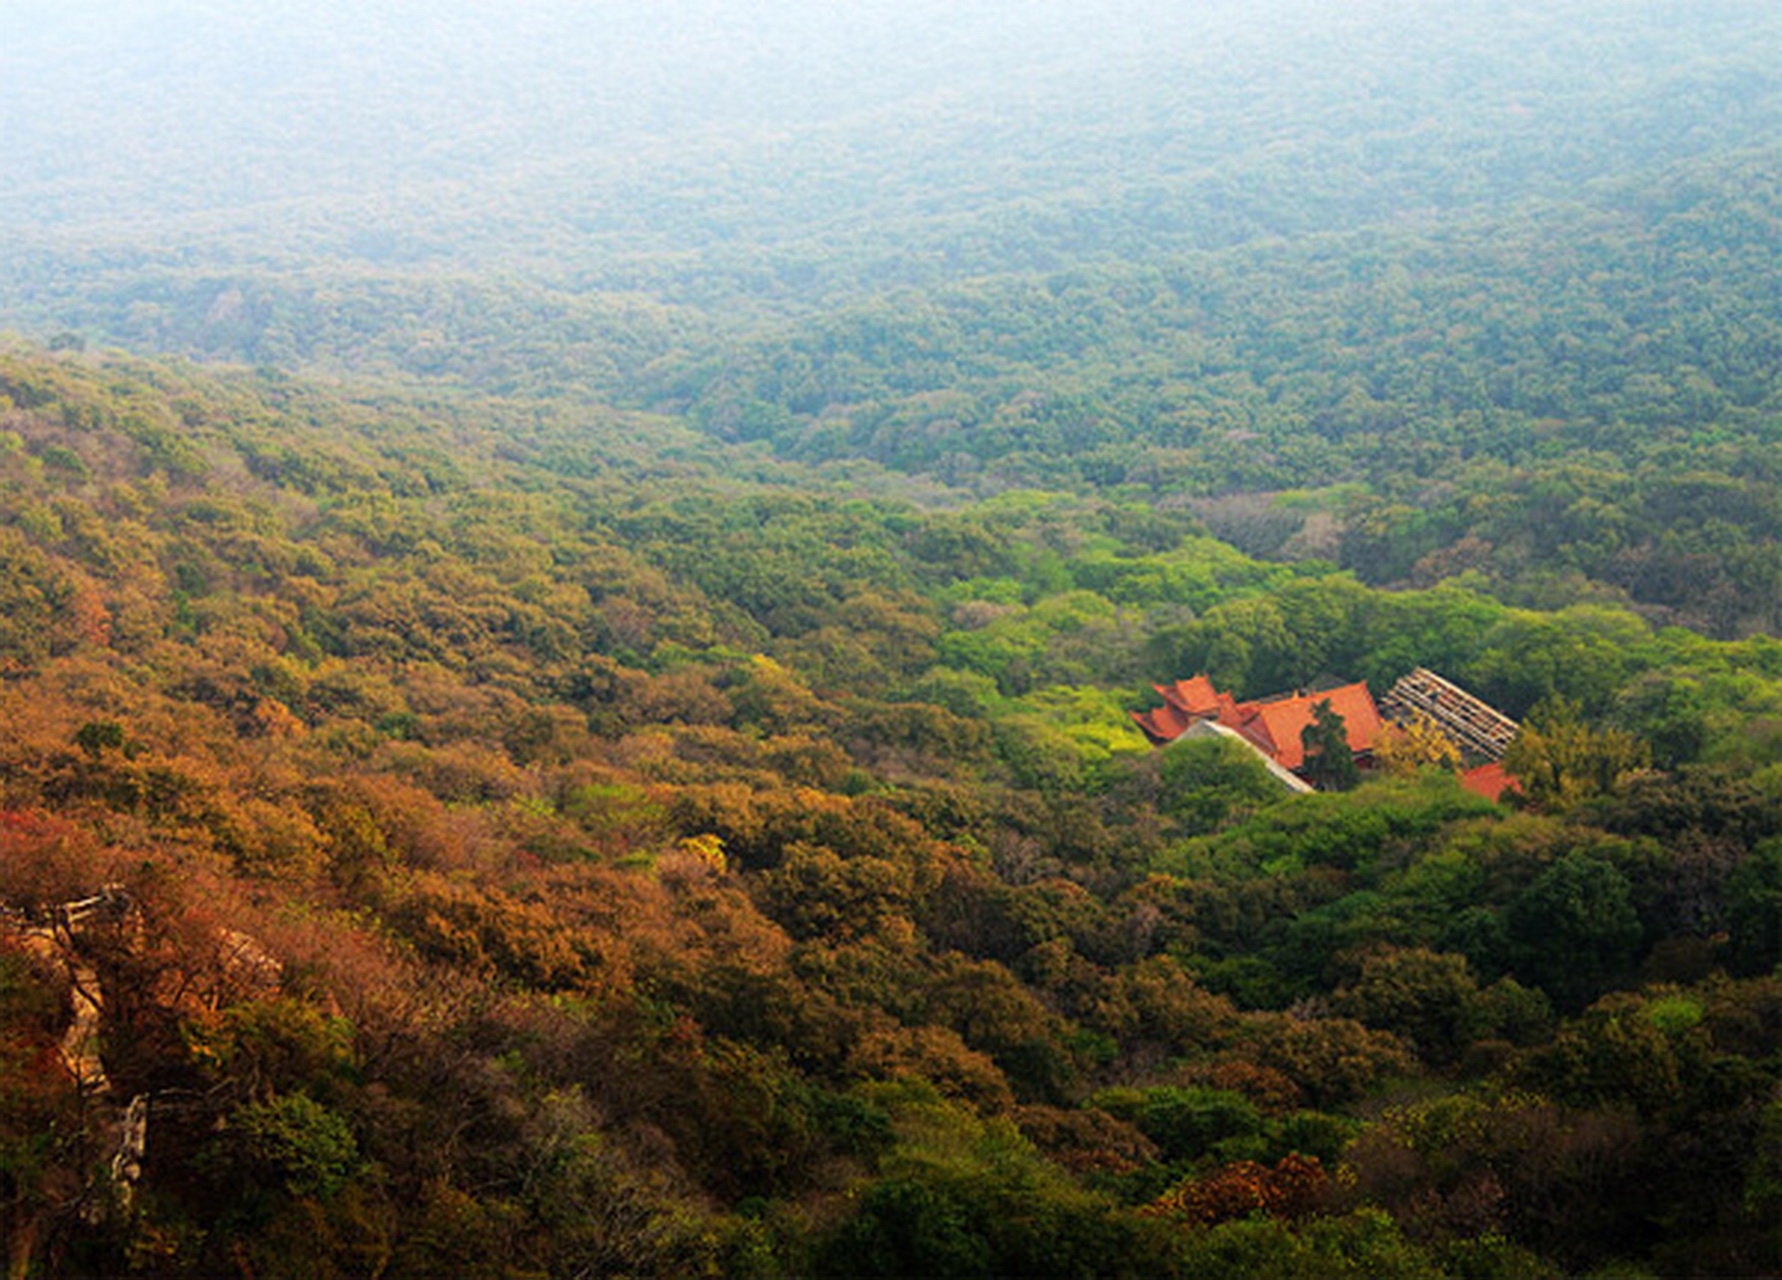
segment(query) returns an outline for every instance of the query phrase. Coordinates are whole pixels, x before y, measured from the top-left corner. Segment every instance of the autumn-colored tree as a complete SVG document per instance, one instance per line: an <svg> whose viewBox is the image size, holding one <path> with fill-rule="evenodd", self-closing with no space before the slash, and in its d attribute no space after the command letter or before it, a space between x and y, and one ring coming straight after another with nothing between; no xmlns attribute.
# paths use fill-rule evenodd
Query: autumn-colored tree
<svg viewBox="0 0 1782 1280"><path fill-rule="evenodd" d="M1638 1194L1627 1181L1638 1176L1637 1124L1617 1110L1571 1110L1537 1094L1526 1092L1466 1092L1389 1109L1368 1126L1345 1155L1347 1195L1388 1208L1408 1230L1423 1238L1474 1238L1487 1234L1506 1234L1520 1244L1565 1257L1587 1257L1592 1249L1638 1229Z"/></svg>
<svg viewBox="0 0 1782 1280"><path fill-rule="evenodd" d="M1416 710L1410 718L1384 726L1375 743L1374 758L1379 767L1386 772L1402 775L1411 774L1424 769L1441 769L1452 773L1460 770L1463 762L1460 751L1452 739L1425 713Z"/></svg>
<svg viewBox="0 0 1782 1280"><path fill-rule="evenodd" d="M1528 803L1542 807L1563 808L1615 789L1621 782L1650 765L1650 750L1644 742L1617 728L1595 728L1584 721L1576 704L1554 695L1535 707L1506 751L1503 765L1517 780Z"/></svg>
<svg viewBox="0 0 1782 1280"><path fill-rule="evenodd" d="M1205 378L1156 388L1179 441L1133 452L1097 399L948 393L918 412L799 375L824 418L794 450L732 470L722 449L658 453L659 432L517 401L343 397L270 372L214 374L96 355L55 359L0 348L0 939L0 1215L13 1270L76 1274L886 1274L1535 1276L1616 1266L1755 1274L1772 1260L1779 1009L1775 644L1656 629L1617 603L1540 610L1612 591L1550 567L1579 565L1731 632L1773 609L1775 483L1755 468L1737 484L1559 468L1529 454L1507 406L1463 476L1446 473L1436 440L1395 444L1389 389L1258 396L1242 429L1206 431ZM1646 736L1678 773L1642 772L1639 746L1556 702L1537 710L1513 755L1538 812L1508 813L1433 775L1293 798L1229 742L1147 749L1126 711L1155 670L1235 672L1255 694L1344 670L1379 683L1431 661L1519 710L1554 688ZM958 514L918 510L880 475L862 498L802 484L794 456L867 437L888 456L946 448ZM105 1222L106 1122L139 1091L154 1109L134 1217ZM1188 507L1127 492L1028 488L1080 462L1114 483L1246 492L1200 509L1280 559L1258 560L1206 536ZM1497 574L1431 590L1378 591L1305 556L1344 551L1357 512L1376 559ZM1361 423L1407 490L1381 509L1366 487L1253 496L1341 460ZM79 1088L62 1055L75 964L95 992L111 1103ZM1419 718L1377 746L1383 775L1453 769L1452 747ZM1325 705L1302 746L1325 787L1350 759L1343 726ZM134 906L117 918L69 907L117 883ZM1640 501L1669 503L1660 548ZM1760 602L1739 612L1723 596L1735 576ZM1700 498L1727 527L1690 524ZM1318 1199L1294 1198L1345 1159ZM1135 1212L1170 1187L1171 1212Z"/></svg>
<svg viewBox="0 0 1782 1280"><path fill-rule="evenodd" d="M1141 1212L1202 1227L1258 1213L1280 1218L1299 1217L1316 1210L1329 1179L1318 1159L1291 1153L1270 1167L1248 1159L1225 1165L1210 1173L1185 1180L1146 1205Z"/></svg>
<svg viewBox="0 0 1782 1280"><path fill-rule="evenodd" d="M1403 1041L1397 1035L1371 1030L1348 1018L1296 1018L1289 1015L1259 1014L1248 1017L1237 1032L1251 1047L1255 1060L1282 1073L1302 1089L1312 1105L1322 1107L1340 1105L1357 1098L1384 1076L1407 1070L1412 1060Z"/></svg>
<svg viewBox="0 0 1782 1280"><path fill-rule="evenodd" d="M69 980L42 947L8 930L0 930L0 1237L10 1275L30 1275L45 1258L60 1254L65 1246L66 1220L84 1190L87 1163L97 1152L97 1134L89 1132L95 1118L85 1114L77 1084L63 1064L59 1042L66 1015Z"/></svg>

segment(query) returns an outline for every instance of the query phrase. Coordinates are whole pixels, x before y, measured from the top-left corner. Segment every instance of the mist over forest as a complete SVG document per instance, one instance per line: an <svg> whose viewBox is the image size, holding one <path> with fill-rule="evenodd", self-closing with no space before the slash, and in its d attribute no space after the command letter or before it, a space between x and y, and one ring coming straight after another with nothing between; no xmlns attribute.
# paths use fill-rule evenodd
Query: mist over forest
<svg viewBox="0 0 1782 1280"><path fill-rule="evenodd" d="M1369 227L1430 227L1546 201L1613 209L1628 200L1627 180L1775 141L1777 19L1762 3L1326 6L1270 4L743 5L725 3L456 5L74 4L12 7L0 97L13 165L0 217L19 254L132 254L134 266L181 270L511 272L575 295L640 285L713 304L714 275L755 303L790 305L890 285L1155 257Z"/></svg>
<svg viewBox="0 0 1782 1280"><path fill-rule="evenodd" d="M0 6L0 1236L9 1275L493 1276L1633 1277L1782 1275L1782 11L1771 0L818 2L18 0Z"/></svg>

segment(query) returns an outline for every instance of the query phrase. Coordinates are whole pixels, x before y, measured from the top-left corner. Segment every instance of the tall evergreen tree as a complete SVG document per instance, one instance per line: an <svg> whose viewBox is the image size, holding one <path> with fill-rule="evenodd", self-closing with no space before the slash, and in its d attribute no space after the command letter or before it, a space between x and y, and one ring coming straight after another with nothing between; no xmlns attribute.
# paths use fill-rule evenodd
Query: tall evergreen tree
<svg viewBox="0 0 1782 1280"><path fill-rule="evenodd" d="M1307 779L1320 790L1348 790L1359 784L1359 774L1348 740L1344 718L1324 699L1315 704L1313 710L1314 721L1301 731L1301 742L1305 761L1304 768Z"/></svg>

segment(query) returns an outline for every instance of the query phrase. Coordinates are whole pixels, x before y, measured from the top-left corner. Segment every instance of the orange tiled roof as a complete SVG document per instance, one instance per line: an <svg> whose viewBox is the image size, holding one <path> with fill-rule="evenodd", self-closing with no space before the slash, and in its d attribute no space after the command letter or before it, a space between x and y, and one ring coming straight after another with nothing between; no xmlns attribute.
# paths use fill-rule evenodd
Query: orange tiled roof
<svg viewBox="0 0 1782 1280"><path fill-rule="evenodd" d="M1186 680L1180 680L1170 685L1155 685L1155 689L1169 704L1193 716L1200 717L1217 714L1222 696L1214 687L1209 677L1202 674Z"/></svg>
<svg viewBox="0 0 1782 1280"><path fill-rule="evenodd" d="M1493 801L1500 801L1506 792L1516 792L1520 789L1515 779L1509 776L1500 762L1490 762L1471 769L1461 775L1460 782L1465 789Z"/></svg>
<svg viewBox="0 0 1782 1280"><path fill-rule="evenodd" d="M1301 733L1315 722L1314 709L1326 700L1342 720L1351 751L1357 754L1372 751L1382 723L1364 681L1349 685L1312 694L1297 694L1277 699L1239 704L1240 722L1231 726L1258 744L1286 768L1297 770L1305 764Z"/></svg>
<svg viewBox="0 0 1782 1280"><path fill-rule="evenodd" d="M1143 712L1131 712L1133 719L1154 745L1162 745L1180 736L1196 717L1191 716L1167 702L1164 706Z"/></svg>
<svg viewBox="0 0 1782 1280"><path fill-rule="evenodd" d="M1147 712L1134 713L1134 719L1156 745L1175 740L1196 719L1211 719L1240 733L1283 766L1298 770L1304 762L1300 733L1314 721L1314 707L1326 700L1342 718L1351 750L1359 754L1373 750L1382 722L1364 681L1313 694L1295 694L1273 699L1237 702L1229 693L1215 689L1207 675L1156 686L1166 705Z"/></svg>

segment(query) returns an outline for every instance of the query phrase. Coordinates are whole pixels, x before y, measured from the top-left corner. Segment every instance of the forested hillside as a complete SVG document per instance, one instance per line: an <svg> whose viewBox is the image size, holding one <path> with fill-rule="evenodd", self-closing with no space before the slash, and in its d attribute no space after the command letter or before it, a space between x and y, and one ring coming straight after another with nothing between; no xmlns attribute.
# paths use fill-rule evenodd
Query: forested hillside
<svg viewBox="0 0 1782 1280"><path fill-rule="evenodd" d="M28 0L0 21L0 554L0 1228L10 1276L1652 1277L1782 1275L1782 12L1770 0L1165 3L664 0L649 5ZM1417 722L1385 730L1360 784L1292 794L1256 753L1216 737L1151 748L1135 723L1157 684L1202 674L1240 700L1365 680L1377 695L1422 666L1519 720L1502 804L1462 786L1457 752Z"/></svg>
<svg viewBox="0 0 1782 1280"><path fill-rule="evenodd" d="M1782 642L1718 642L1602 604L1527 611L1460 584L1385 593L1325 564L1266 565L1145 501L1018 492L954 513L819 492L640 451L635 420L456 402L427 408L334 394L284 378L15 350L4 358L3 876L7 1233L14 1258L49 1272L320 1274L1210 1274L1554 1275L1625 1263L1677 1273L1757 1272L1776 1256L1782 861ZM1342 669L1384 684L1416 662L1443 669L1537 726L1526 810L1501 809L1409 764L1350 793L1288 797L1247 754L1204 742L1151 753L1125 719L1149 673L1210 669L1236 688L1262 692ZM78 972L102 993L104 1094L54 1067ZM128 1212L105 1171L125 1102L147 1097L148 1140ZM109 884L130 910L33 945L31 929Z"/></svg>
<svg viewBox="0 0 1782 1280"><path fill-rule="evenodd" d="M1233 7L1138 6L1111 23L1066 6L994 7L943 22L922 6L862 16L687 1L659 17L546 2L518 22L470 7L441 22L393 5L349 22L312 5L244 15L93 3L44 9L0 55L0 102L18 122L14 177L0 203L0 317L64 344L97 341L529 399L625 405L804 462L865 461L980 496L1031 486L1194 502L1213 533L1264 559L1329 559L1374 585L1428 585L1469 572L1502 599L1545 606L1608 599L1727 639L1782 625L1776 458L1782 246L1782 23L1772 6L1731 0L1690 10L1575 1L1544 11L1392 4L1353 13L1286 5L1266 24Z"/></svg>

